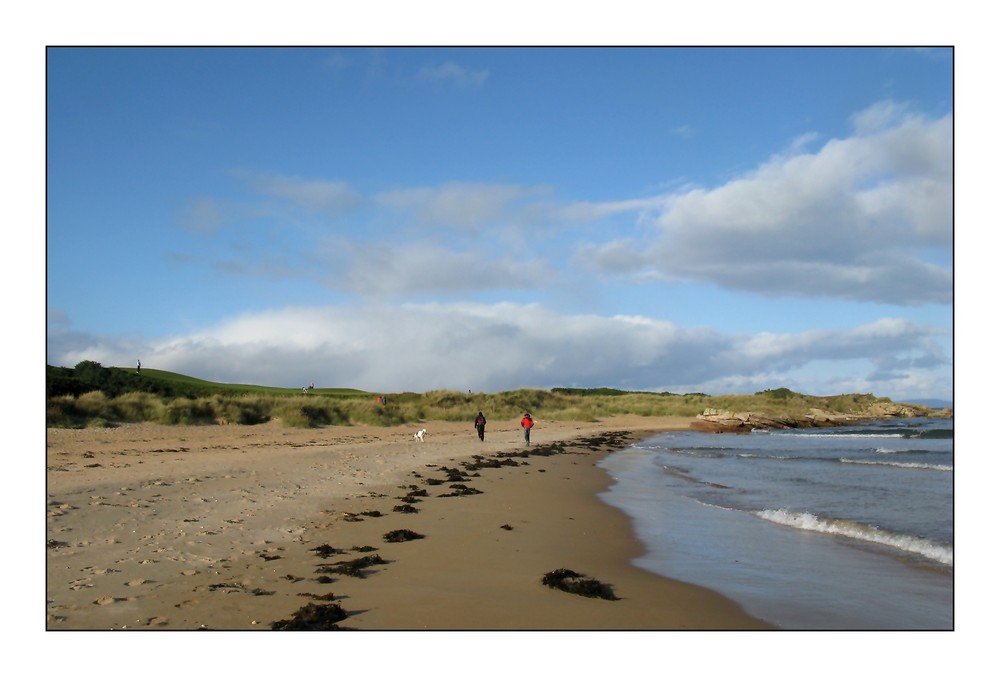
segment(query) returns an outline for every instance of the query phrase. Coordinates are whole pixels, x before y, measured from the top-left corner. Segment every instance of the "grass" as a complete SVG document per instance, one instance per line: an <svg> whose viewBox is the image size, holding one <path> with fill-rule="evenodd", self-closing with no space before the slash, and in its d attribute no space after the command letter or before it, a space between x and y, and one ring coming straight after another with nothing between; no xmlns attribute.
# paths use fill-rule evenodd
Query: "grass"
<svg viewBox="0 0 1000 677"><path fill-rule="evenodd" d="M527 410L537 419L589 422L618 415L695 417L707 408L760 412L771 415L796 416L815 408L837 413L864 414L872 405L891 401L868 394L849 394L824 397L799 394L787 389L768 390L750 395L711 396L700 393L679 394L623 391L612 389L522 389L492 393L465 393L447 390L434 390L423 393L387 393L388 404L378 402L374 393L348 388L317 388L304 393L301 388L284 388L244 384L215 383L167 371L143 369L140 385L154 392L130 391L111 396L96 388L78 395L68 394L50 396L47 401L47 422L49 427L107 426L124 422L151 422L180 425L229 424L251 425L276 420L289 427L318 427L330 425L358 425L391 426L428 421L472 421L479 410L492 420L518 419ZM109 373L119 380L127 370L111 367Z"/></svg>

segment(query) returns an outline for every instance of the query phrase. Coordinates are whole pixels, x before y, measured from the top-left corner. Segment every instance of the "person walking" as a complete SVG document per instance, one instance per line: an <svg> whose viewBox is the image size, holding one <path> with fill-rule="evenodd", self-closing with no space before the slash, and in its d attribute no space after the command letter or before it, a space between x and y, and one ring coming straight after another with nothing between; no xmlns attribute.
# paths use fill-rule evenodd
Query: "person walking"
<svg viewBox="0 0 1000 677"><path fill-rule="evenodd" d="M525 414L521 421L521 426L524 431L524 439L525 443L530 445L530 429L534 426L534 422L531 417L530 413L525 413Z"/></svg>
<svg viewBox="0 0 1000 677"><path fill-rule="evenodd" d="M478 433L479 439L484 442L485 427L486 425L486 420L482 412L480 410L475 420L474 425Z"/></svg>

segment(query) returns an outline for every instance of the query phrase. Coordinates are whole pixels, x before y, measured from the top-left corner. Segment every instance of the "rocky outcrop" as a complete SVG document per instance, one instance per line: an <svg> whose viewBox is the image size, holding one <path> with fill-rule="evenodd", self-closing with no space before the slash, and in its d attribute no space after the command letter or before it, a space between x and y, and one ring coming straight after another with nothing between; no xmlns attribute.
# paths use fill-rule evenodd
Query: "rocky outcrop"
<svg viewBox="0 0 1000 677"><path fill-rule="evenodd" d="M782 417L756 412L737 412L708 408L689 425L692 430L704 432L749 432L754 429L761 428L777 428L782 429L800 427L798 421L788 417Z"/></svg>
<svg viewBox="0 0 1000 677"><path fill-rule="evenodd" d="M887 402L876 402L863 413L853 414L827 411L814 407L804 414L794 415L776 415L759 412L736 412L711 408L707 409L690 424L690 429L703 432L722 433L747 433L755 429L780 429L826 427L848 425L859 422L889 418L907 418L924 416L941 417L951 417L951 410L935 410L925 407Z"/></svg>

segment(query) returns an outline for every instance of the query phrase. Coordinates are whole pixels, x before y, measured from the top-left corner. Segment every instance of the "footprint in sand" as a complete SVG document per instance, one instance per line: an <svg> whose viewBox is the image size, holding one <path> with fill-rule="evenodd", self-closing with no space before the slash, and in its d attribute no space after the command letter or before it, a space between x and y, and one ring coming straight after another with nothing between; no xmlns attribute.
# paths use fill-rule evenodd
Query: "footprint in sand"
<svg viewBox="0 0 1000 677"><path fill-rule="evenodd" d="M93 602L94 604L104 606L120 602L126 601L126 598L119 598L108 596L102 596Z"/></svg>
<svg viewBox="0 0 1000 677"><path fill-rule="evenodd" d="M127 586L132 587L140 586L148 582L146 579L133 579L124 584Z"/></svg>

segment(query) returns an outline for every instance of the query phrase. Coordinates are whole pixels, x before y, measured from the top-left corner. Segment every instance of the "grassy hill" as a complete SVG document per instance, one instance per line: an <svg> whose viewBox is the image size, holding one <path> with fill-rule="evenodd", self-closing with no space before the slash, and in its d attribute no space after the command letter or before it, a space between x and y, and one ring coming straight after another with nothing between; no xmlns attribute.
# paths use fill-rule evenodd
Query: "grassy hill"
<svg viewBox="0 0 1000 677"><path fill-rule="evenodd" d="M443 390L386 394L387 402L380 402L376 393L344 388L284 388L246 384L217 383L163 370L108 367L87 360L72 368L47 366L47 422L50 427L110 426L116 423L149 421L168 424L256 424L278 419L285 425L299 427L363 424L388 426L432 420L471 421L480 409L492 420L517 420L527 410L537 419L590 421L622 414L646 416L696 416L708 408L761 412L774 415L799 415L813 408L844 414L862 414L891 400L866 394L807 396L784 388L743 395L710 396L702 393L677 394L623 391L609 388L579 389L575 388L523 389L493 393L465 393Z"/></svg>

